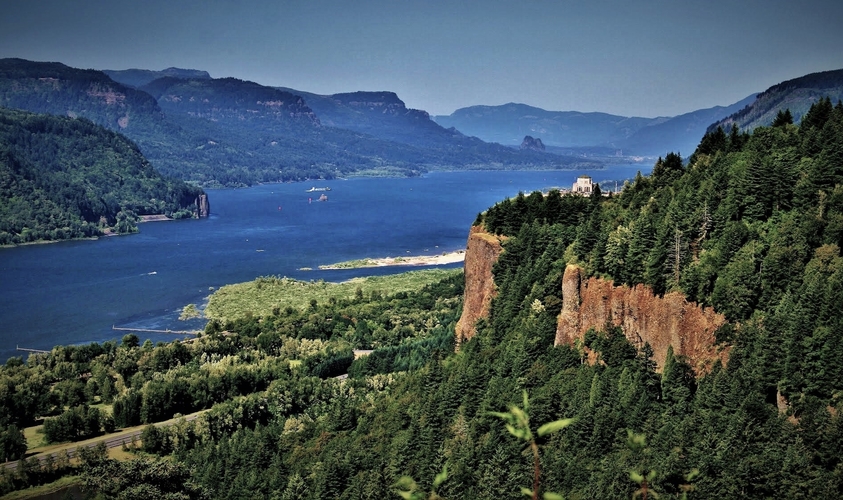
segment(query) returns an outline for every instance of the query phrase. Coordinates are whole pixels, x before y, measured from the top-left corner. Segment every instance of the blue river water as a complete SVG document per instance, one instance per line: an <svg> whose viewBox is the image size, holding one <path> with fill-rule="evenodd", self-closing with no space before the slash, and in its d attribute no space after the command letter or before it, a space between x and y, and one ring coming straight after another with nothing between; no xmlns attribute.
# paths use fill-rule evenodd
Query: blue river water
<svg viewBox="0 0 843 500"><path fill-rule="evenodd" d="M213 288L270 275L307 280L343 281L356 276L404 272L402 267L329 271L300 269L359 258L435 254L465 248L468 231L477 214L506 197L552 187L570 187L578 175L592 175L595 181L620 181L651 170L649 165L623 165L596 171L435 172L418 178L372 178L265 185L245 189L209 191L212 216L202 220L143 223L136 235L0 249L0 362L27 353L16 351L17 347L48 350L55 345L89 343L121 338L124 332L114 331L111 326L156 329L186 330L204 326L200 319L182 323L177 317L185 304L202 304ZM317 201L321 192L306 192L311 186L331 188L326 202ZM172 334L145 334L140 339L173 340ZM614 182L604 182L604 188L614 187Z"/></svg>

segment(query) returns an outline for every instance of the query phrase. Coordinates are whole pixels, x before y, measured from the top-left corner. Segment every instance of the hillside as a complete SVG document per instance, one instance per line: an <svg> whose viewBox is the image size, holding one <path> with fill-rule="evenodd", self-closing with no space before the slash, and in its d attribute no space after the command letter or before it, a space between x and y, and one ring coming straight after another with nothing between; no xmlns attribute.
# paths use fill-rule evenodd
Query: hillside
<svg viewBox="0 0 843 500"><path fill-rule="evenodd" d="M441 147L460 138L459 134L445 129L435 123L426 112L406 108L405 104L394 92L358 92L329 95L321 95L290 89L285 89L304 98L308 105L313 109L324 125L359 132L383 139L412 145Z"/></svg>
<svg viewBox="0 0 843 500"><path fill-rule="evenodd" d="M758 95L757 99L742 109L722 119L715 122L709 127L708 131L713 131L719 126L728 131L734 123L742 130L751 130L759 126L768 126L772 124L780 111L790 110L794 120L797 124L813 104L817 102L820 98L827 97L834 103L843 99L843 69L810 74L775 85Z"/></svg>
<svg viewBox="0 0 843 500"><path fill-rule="evenodd" d="M449 132L432 122L423 111L403 110L384 117L375 117L351 97L337 100L343 111L356 110L344 121L329 115L329 122L337 121L342 127L325 125L300 95L232 78L183 78L195 74L195 70L164 70L166 76L143 83L138 89L114 81L101 71L74 69L59 63L45 63L3 58L0 62L0 106L63 116L79 116L124 134L137 143L143 153L163 174L206 186L243 186L257 183L336 177L362 172L370 174L415 175L436 168L548 168L595 167L595 163L548 154L514 150ZM134 70L111 73L118 79L135 86L158 74ZM396 101L402 109L404 104L393 94L388 98Z"/></svg>
<svg viewBox="0 0 843 500"><path fill-rule="evenodd" d="M586 113L570 111L549 111L521 104L512 103L500 106L476 106L459 109L449 116L434 116L435 121L445 127L454 127L461 132L487 141L510 145L520 144L525 135L541 138L544 144L552 147L548 150L591 155L610 156L617 154L658 156L670 151L692 152L709 125L741 109L754 100L753 95L734 104L698 110L673 117L646 118L626 117L601 113Z"/></svg>
<svg viewBox="0 0 843 500"><path fill-rule="evenodd" d="M74 117L84 117L99 125L135 137L152 135L163 126L163 116L155 100L147 94L124 86L113 81L102 72L71 68L60 63L42 63L16 59L0 59L0 106L40 113Z"/></svg>
<svg viewBox="0 0 843 500"><path fill-rule="evenodd" d="M162 177L143 156L136 146L124 137L84 119L41 115L0 108L0 238L1 245L97 236L110 232L124 233L136 231L136 215L163 214L178 218L199 216L199 198L205 196L201 189L189 186L182 182Z"/></svg>
<svg viewBox="0 0 843 500"><path fill-rule="evenodd" d="M657 121L640 128L628 138L619 142L619 146L630 153L657 156L662 156L671 151L687 155L693 153L697 146L700 138L708 129L711 124L744 108L756 100L756 95L752 95L740 101L728 106L717 106L710 108L698 110L673 117L664 121Z"/></svg>

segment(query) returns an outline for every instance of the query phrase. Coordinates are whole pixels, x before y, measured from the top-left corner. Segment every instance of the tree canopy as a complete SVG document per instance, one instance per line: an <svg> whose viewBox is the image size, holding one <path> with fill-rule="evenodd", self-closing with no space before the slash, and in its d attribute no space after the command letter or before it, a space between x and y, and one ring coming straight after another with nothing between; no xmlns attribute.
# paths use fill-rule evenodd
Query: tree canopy
<svg viewBox="0 0 843 500"><path fill-rule="evenodd" d="M164 214L174 217L193 217L197 198L202 190L179 181L161 176L143 156L135 144L124 137L84 119L62 118L0 108L0 244L15 244L43 240L57 240L101 235L109 231L124 233L136 231L137 215Z"/></svg>

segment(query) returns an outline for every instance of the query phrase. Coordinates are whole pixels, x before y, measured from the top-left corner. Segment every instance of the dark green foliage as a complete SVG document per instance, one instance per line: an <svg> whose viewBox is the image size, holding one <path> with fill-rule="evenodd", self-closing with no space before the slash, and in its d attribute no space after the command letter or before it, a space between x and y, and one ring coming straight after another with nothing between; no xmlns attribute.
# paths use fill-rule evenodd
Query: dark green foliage
<svg viewBox="0 0 843 500"><path fill-rule="evenodd" d="M22 429L13 424L0 426L0 461L12 461L20 459L26 451L27 445Z"/></svg>
<svg viewBox="0 0 843 500"><path fill-rule="evenodd" d="M349 377L361 377L371 375L416 370L426 365L429 360L435 356L437 352L452 352L454 348L454 334L447 329L443 328L439 332L434 334L429 338L395 346L390 346L374 350L373 352L354 361L348 369Z"/></svg>
<svg viewBox="0 0 843 500"><path fill-rule="evenodd" d="M182 464L164 460L137 459L126 462L105 459L88 462L83 468L82 475L85 491L100 495L104 498L116 498L128 500L163 499L183 500L212 498L208 492L194 481L188 468Z"/></svg>
<svg viewBox="0 0 843 500"><path fill-rule="evenodd" d="M120 233L136 232L137 215L157 214L176 215L181 211L192 215L201 190L178 181L163 178L146 160L135 145L123 137L83 119L62 118L28 113L0 108L0 245L96 236L109 231Z"/></svg>
<svg viewBox="0 0 843 500"><path fill-rule="evenodd" d="M771 126L774 127L779 127L793 124L793 117L789 109L785 109L784 111L779 111L776 116Z"/></svg>
<svg viewBox="0 0 843 500"><path fill-rule="evenodd" d="M80 405L61 413L58 417L46 419L44 423L44 434L46 442L59 442L83 440L101 434L105 418L100 410L86 405Z"/></svg>
<svg viewBox="0 0 843 500"><path fill-rule="evenodd" d="M302 367L303 370L313 376L321 378L335 377L347 373L354 359L353 353L350 349L333 353L329 352L324 356L316 356L307 358L303 360Z"/></svg>
<svg viewBox="0 0 843 500"><path fill-rule="evenodd" d="M628 361L636 359L637 351L629 342L624 335L621 327L607 327L604 332L597 332L593 329L586 332L584 345L589 348L599 353L601 361L610 367L622 367Z"/></svg>
<svg viewBox="0 0 843 500"><path fill-rule="evenodd" d="M652 171L651 179L656 188L667 186L677 180L684 172L684 168L683 161L680 155L675 153L668 153L663 161L661 157L656 161ZM723 140L725 147L725 134ZM721 134L723 129L718 129ZM720 147L719 144L714 147Z"/></svg>

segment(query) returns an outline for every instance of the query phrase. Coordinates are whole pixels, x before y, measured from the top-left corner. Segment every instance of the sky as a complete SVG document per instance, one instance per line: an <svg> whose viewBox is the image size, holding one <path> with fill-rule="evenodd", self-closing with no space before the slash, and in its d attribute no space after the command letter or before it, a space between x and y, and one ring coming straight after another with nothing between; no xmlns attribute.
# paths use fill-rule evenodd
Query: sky
<svg viewBox="0 0 843 500"><path fill-rule="evenodd" d="M59 62L78 68L111 69L179 67L206 70L215 78L230 77L321 94L367 90L396 92L407 106L441 116L463 107L518 102L554 111L603 112L625 116L671 116L718 105L729 105L780 82L815 72L843 68L843 0L554 0L144 0L4 0L0 13L0 56Z"/></svg>

